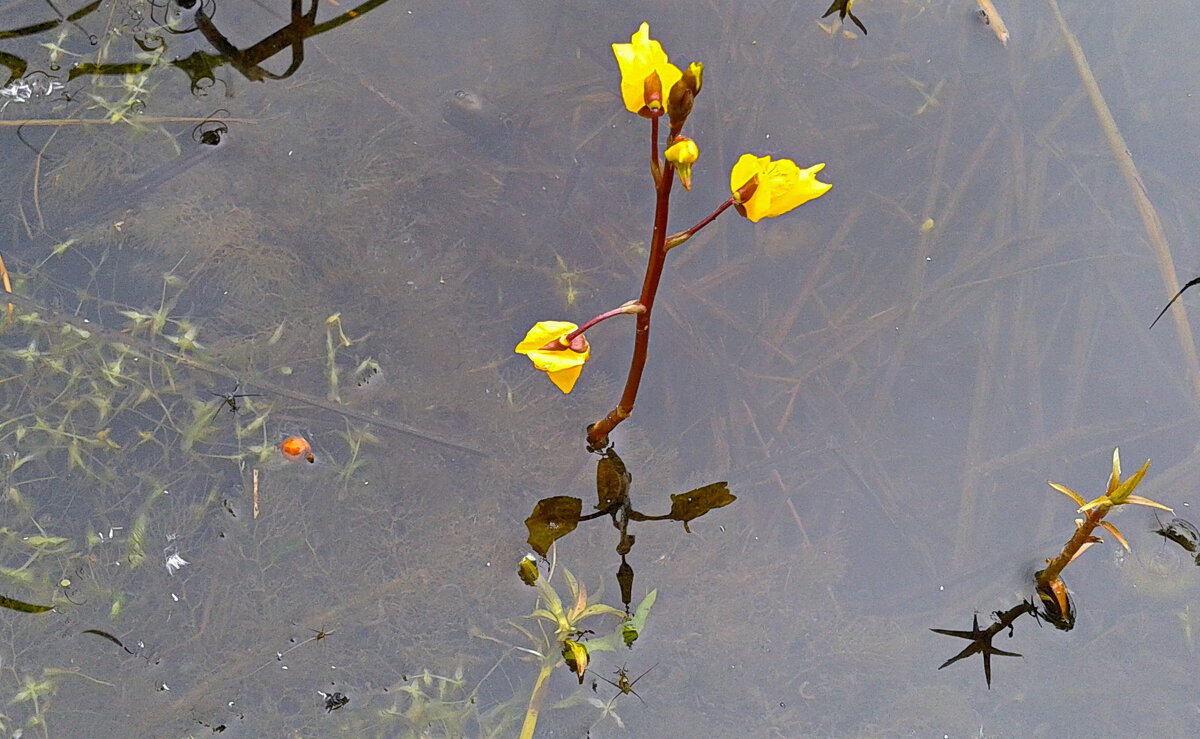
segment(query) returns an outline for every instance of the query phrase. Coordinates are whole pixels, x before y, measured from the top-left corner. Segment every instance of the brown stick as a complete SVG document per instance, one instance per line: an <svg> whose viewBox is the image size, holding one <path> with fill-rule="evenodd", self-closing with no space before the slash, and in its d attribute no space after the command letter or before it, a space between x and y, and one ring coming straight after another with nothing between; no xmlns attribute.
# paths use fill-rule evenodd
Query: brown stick
<svg viewBox="0 0 1200 739"><path fill-rule="evenodd" d="M259 469L255 468L252 471L252 503L253 519L257 519L260 513L259 498Z"/></svg>
<svg viewBox="0 0 1200 739"><path fill-rule="evenodd" d="M1167 294L1175 294L1179 284L1170 248L1160 219L1148 196L1145 185L1133 161L1132 156L1105 100L1078 41L1069 28L1055 0L1047 0L1060 28L1061 33L1071 54L1105 136L1107 142L1121 172L1136 206L1148 238L1153 248ZM1195 401L1200 407L1200 361L1185 311L1178 309L1173 312L1176 331L1186 363Z"/></svg>

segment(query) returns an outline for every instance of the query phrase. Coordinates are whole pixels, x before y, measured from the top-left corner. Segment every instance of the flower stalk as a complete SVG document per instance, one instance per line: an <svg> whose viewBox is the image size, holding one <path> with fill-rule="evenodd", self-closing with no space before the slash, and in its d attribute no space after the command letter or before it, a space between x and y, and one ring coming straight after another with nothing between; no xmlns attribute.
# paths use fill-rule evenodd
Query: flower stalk
<svg viewBox="0 0 1200 739"><path fill-rule="evenodd" d="M625 385L617 405L605 416L587 428L588 449L597 450L607 447L609 433L632 414L648 357L651 316L665 266L666 252L685 242L731 207L752 222L781 215L826 193L832 186L816 179L824 163L801 169L791 160L745 153L730 171L730 197L692 228L669 235L667 229L671 192L676 175L685 189L691 190L693 166L701 155L697 143L681 133L703 86L704 64L694 61L683 70L671 63L660 42L650 37L649 24L643 22L627 43L616 43L611 46L621 74L620 94L627 111L650 120L650 166L655 196L654 218L646 269L639 298L593 319L581 327L561 321L539 321L515 350L525 355L565 393L570 392L591 352L583 333L597 323L620 313L636 314L634 347ZM665 142L659 142L663 115L670 121Z"/></svg>
<svg viewBox="0 0 1200 739"><path fill-rule="evenodd" d="M608 446L608 435L618 425L632 414L648 355L650 331L650 320L662 275L667 251L666 236L670 196L674 181L674 168L670 162L660 163L657 158L657 147L655 147L655 167L659 172L656 181L656 207L647 265L640 297L637 302L644 310L637 315L636 323L634 349L625 385L619 402L608 414L587 428L588 449L598 450ZM657 132L656 117L653 129Z"/></svg>
<svg viewBox="0 0 1200 739"><path fill-rule="evenodd" d="M669 250L684 243L702 229L711 223L727 209L736 203L735 197L731 197L724 202L708 215L692 227L684 231L673 234L666 239L666 249Z"/></svg>

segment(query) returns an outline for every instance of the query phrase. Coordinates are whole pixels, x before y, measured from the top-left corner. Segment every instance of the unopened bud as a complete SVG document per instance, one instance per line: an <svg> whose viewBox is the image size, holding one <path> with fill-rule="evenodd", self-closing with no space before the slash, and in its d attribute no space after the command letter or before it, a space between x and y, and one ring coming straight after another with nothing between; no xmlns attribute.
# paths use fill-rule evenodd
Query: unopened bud
<svg viewBox="0 0 1200 739"><path fill-rule="evenodd" d="M671 138L677 137L692 110L695 96L699 93L702 83L703 65L699 63L692 63L683 73L681 79L673 85L668 95L667 111L671 121Z"/></svg>
<svg viewBox="0 0 1200 739"><path fill-rule="evenodd" d="M689 190L691 186L691 165L698 159L699 153L698 147L694 141L686 137L679 137L666 151L664 156L668 162L675 166L682 185Z"/></svg>
<svg viewBox="0 0 1200 739"><path fill-rule="evenodd" d="M693 62L689 66L683 73L681 80L690 90L693 96L697 95L701 92L704 64L699 62Z"/></svg>
<svg viewBox="0 0 1200 739"><path fill-rule="evenodd" d="M533 555L529 554L519 562L518 573L520 578L526 585L533 586L539 578L539 573L536 560Z"/></svg>

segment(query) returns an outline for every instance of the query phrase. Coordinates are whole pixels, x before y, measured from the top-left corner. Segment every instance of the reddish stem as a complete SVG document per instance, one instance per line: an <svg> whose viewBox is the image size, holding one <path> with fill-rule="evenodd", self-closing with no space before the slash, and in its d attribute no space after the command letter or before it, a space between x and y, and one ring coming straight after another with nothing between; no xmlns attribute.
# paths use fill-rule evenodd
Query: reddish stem
<svg viewBox="0 0 1200 739"><path fill-rule="evenodd" d="M1037 584L1042 587L1046 587L1060 576L1061 572L1073 559L1081 548L1091 540L1094 531L1112 508L1109 506L1101 505L1089 510L1085 518L1058 556L1048 562L1048 566L1037 575Z"/></svg>
<svg viewBox="0 0 1200 739"><path fill-rule="evenodd" d="M656 190L660 187L662 179L662 165L659 158L658 147L659 121L661 113L651 116L651 171Z"/></svg>
<svg viewBox="0 0 1200 739"><path fill-rule="evenodd" d="M730 207L735 204L735 198L731 196L730 198L719 206L710 214L689 229L672 235L667 237L665 246L668 250L682 244L688 240L704 227L711 223L723 212Z"/></svg>
<svg viewBox="0 0 1200 739"><path fill-rule="evenodd" d="M620 315L643 312L640 304L635 303L633 304L627 304L605 312L591 319L581 326L568 334L559 341L569 343L577 337L604 320Z"/></svg>
<svg viewBox="0 0 1200 739"><path fill-rule="evenodd" d="M637 315L634 351L625 387L618 405L602 419L588 427L587 436L589 448L600 449L608 446L608 435L616 426L631 415L648 355L650 320L666 257L666 232L670 194L674 179L674 166L666 161L656 182L656 209L646 272L639 301L645 311ZM657 119L653 119L655 132L657 133ZM657 165L657 145L655 145L655 162Z"/></svg>

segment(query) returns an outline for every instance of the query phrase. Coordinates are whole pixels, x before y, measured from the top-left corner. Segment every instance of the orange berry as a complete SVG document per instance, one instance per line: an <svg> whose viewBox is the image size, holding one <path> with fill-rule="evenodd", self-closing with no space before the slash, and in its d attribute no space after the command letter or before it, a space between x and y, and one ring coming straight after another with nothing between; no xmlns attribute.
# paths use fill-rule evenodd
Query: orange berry
<svg viewBox="0 0 1200 739"><path fill-rule="evenodd" d="M301 437L291 437L280 443L280 450L289 458L297 460L302 458L311 463L315 462L310 443L305 439Z"/></svg>

